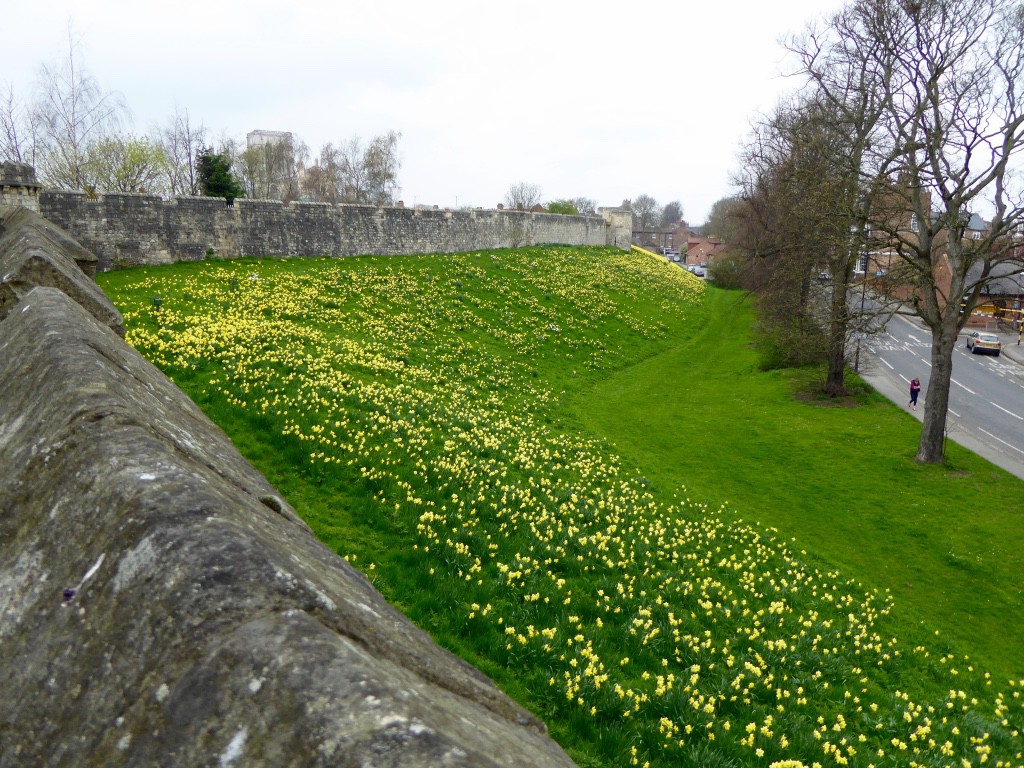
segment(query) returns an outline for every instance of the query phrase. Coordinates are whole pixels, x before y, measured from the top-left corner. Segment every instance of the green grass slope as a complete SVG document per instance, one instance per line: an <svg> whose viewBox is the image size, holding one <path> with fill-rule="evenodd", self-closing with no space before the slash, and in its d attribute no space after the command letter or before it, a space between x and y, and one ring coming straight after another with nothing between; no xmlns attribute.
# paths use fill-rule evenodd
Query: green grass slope
<svg viewBox="0 0 1024 768"><path fill-rule="evenodd" d="M691 497L719 504L725 499L743 517L776 527L814 555L873 586L890 590L904 615L939 629L1001 677L1024 677L1024 513L1021 481L952 443L946 467L923 467L914 461L920 424L882 397L863 395L841 403L800 398L800 392L811 390L817 371L760 372L748 330L752 321L751 310L736 293L713 291L708 293L709 318L705 334L693 343L683 343L613 375L576 400L575 405L588 429L603 436L665 484L684 482Z"/></svg>
<svg viewBox="0 0 1024 768"><path fill-rule="evenodd" d="M850 408L827 408L798 398L801 374L759 373L749 340L750 314L733 294L717 292L662 260L613 250L550 248L397 259L253 260L191 264L102 275L99 280L125 314L130 341L178 382L303 514L321 539L363 569L389 599L446 646L468 659L541 717L580 765L883 765L1022 764L1022 710L1020 672L1019 550L993 502L1004 493L1020 494L1021 484L961 451L953 454L954 470L914 467L914 421L868 394ZM980 602L992 605L970 614L978 631L962 626L964 609ZM971 500L986 512L966 518L957 507ZM980 567L979 556L1002 558L995 568ZM862 457L873 457L869 483Z"/></svg>

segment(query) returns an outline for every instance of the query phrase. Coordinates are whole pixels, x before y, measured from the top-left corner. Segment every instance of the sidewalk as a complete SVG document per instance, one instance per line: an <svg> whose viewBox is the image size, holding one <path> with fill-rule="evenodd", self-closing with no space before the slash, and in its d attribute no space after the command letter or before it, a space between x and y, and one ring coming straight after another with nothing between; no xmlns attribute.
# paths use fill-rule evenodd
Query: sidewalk
<svg viewBox="0 0 1024 768"><path fill-rule="evenodd" d="M1011 360L1019 364L1024 365L1024 340L1018 346L1018 335L1015 333L998 333L1003 346L1001 353Z"/></svg>

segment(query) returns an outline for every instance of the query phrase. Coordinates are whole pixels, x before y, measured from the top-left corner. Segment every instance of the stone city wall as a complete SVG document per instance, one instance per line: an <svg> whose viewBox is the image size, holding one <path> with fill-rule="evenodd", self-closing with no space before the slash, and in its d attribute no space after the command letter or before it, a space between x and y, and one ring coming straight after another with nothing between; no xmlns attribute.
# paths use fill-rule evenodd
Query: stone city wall
<svg viewBox="0 0 1024 768"><path fill-rule="evenodd" d="M217 256L308 256L399 255L423 253L448 253L552 243L628 247L630 227L629 214L614 212L589 217L497 210L448 211L353 205L267 201L238 199L230 206L221 198L189 197L169 199L137 194L106 194L92 198L81 192L43 190L39 196L39 212L71 234L98 257L100 271L132 266L159 264Z"/></svg>

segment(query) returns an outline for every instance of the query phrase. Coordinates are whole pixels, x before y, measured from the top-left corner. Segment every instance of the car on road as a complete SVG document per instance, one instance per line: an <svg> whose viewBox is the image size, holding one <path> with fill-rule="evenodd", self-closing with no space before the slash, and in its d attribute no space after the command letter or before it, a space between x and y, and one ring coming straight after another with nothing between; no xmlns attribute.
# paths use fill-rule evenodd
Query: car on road
<svg viewBox="0 0 1024 768"><path fill-rule="evenodd" d="M998 357L1001 352L1001 343L999 338L996 334L980 331L973 331L968 334L966 344L967 348L974 354L978 354L982 353L991 354Z"/></svg>

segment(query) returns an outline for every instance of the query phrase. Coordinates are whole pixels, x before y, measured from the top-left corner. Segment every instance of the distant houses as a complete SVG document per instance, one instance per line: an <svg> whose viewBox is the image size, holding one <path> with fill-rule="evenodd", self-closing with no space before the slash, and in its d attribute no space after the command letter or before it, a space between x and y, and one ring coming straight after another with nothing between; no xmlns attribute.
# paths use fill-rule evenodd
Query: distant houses
<svg viewBox="0 0 1024 768"><path fill-rule="evenodd" d="M866 280L878 290L895 299L911 300L918 290L912 271L900 255L900 251L916 245L923 227L916 214L906 210L903 195L893 195L889 214L881 218L874 229L866 229L863 234L863 250L854 270L855 277ZM987 278L974 312L1019 321L1024 313L1024 222L1008 236L994 240L987 248L995 248L998 252L988 263L988 272L983 276L984 263L977 261L967 272L965 284L970 287ZM951 265L947 255L949 230L933 226L939 221L935 217L932 221L933 251L937 256L934 267L934 281L941 302L951 295L952 285ZM976 213L972 213L963 230L964 249L969 248L972 241L984 241L991 236L991 224ZM924 192L926 208L930 208L930 196ZM881 211L887 201L883 197Z"/></svg>
<svg viewBox="0 0 1024 768"><path fill-rule="evenodd" d="M690 234L687 243L687 256L686 263L707 267L712 265L713 261L726 250L726 245L720 238Z"/></svg>
<svg viewBox="0 0 1024 768"><path fill-rule="evenodd" d="M683 266L692 266L709 267L717 257L725 252L726 244L719 238L701 235L691 230L686 220L671 225L644 228L640 227L634 228L632 236L633 244L651 251L663 254Z"/></svg>

